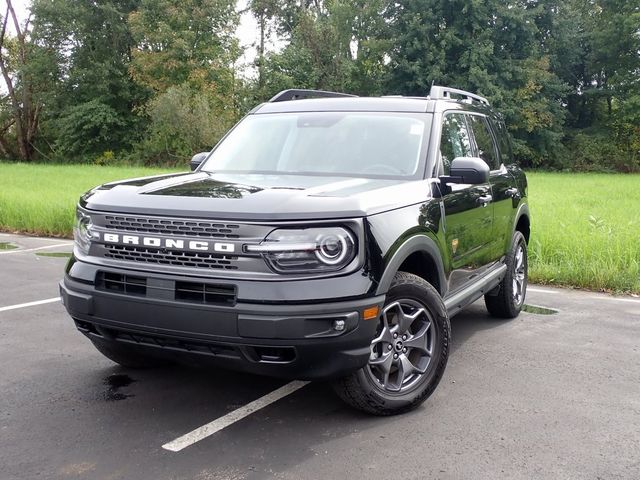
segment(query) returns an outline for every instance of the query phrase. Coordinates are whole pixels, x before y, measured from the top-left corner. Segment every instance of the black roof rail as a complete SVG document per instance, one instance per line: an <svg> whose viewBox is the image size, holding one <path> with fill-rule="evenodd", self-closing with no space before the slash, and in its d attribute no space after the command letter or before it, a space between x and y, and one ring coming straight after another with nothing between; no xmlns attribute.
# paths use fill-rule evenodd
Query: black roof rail
<svg viewBox="0 0 640 480"><path fill-rule="evenodd" d="M463 97L471 102L476 101L483 104L490 105L487 99L478 95L462 90L446 87L434 85L430 88L429 98L434 100L441 99L450 100L454 100L451 95L458 95Z"/></svg>
<svg viewBox="0 0 640 480"><path fill-rule="evenodd" d="M356 97L356 95L321 90L301 89L288 89L280 92L270 99L269 103L312 98L343 97Z"/></svg>

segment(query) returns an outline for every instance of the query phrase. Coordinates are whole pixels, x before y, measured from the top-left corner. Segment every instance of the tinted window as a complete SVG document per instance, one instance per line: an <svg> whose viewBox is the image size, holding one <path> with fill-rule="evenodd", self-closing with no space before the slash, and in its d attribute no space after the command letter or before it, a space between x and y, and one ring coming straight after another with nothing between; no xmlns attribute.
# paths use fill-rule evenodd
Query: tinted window
<svg viewBox="0 0 640 480"><path fill-rule="evenodd" d="M492 125L494 126L494 130L497 134L497 138L501 162L505 165L513 164L511 145L509 139L508 133L504 122L500 121L492 121Z"/></svg>
<svg viewBox="0 0 640 480"><path fill-rule="evenodd" d="M485 117L474 115L470 115L468 116L478 150L478 156L487 163L492 170L498 170L501 163L498 158L494 139L487 121Z"/></svg>
<svg viewBox="0 0 640 480"><path fill-rule="evenodd" d="M468 132L464 114L450 113L445 116L443 121L441 138L440 151L443 166L443 174L449 175L451 162L457 157L469 157L473 156L470 142L469 132Z"/></svg>

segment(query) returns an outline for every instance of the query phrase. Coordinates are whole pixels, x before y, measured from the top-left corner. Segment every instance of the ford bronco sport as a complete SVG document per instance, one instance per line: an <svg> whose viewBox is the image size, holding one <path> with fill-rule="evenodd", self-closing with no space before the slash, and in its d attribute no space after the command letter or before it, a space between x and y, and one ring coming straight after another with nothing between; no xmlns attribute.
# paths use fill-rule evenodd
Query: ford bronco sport
<svg viewBox="0 0 640 480"><path fill-rule="evenodd" d="M126 367L145 367L173 361L190 361L292 379L331 379L340 398L357 408L378 415L396 414L417 406L433 392L444 373L450 347L450 317L483 296L489 313L506 319L519 315L527 288L527 247L530 229L526 176L514 163L504 123L483 98L465 91L433 86L428 97L361 98L341 93L287 89L253 110L228 133L211 152L196 155L191 162L193 172L134 179L98 186L81 197L77 210L74 253L60 287L64 304L76 325L106 357Z"/></svg>

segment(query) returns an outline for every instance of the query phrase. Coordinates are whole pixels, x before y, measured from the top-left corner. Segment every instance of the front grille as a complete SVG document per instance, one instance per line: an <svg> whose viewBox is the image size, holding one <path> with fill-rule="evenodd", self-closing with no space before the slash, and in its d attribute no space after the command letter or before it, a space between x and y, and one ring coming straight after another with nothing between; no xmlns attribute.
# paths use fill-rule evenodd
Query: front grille
<svg viewBox="0 0 640 480"><path fill-rule="evenodd" d="M155 234L189 236L211 238L239 239L238 233L239 225L197 220L178 220L163 218L155 218L107 215L105 217L106 228L123 231L138 232Z"/></svg>
<svg viewBox="0 0 640 480"><path fill-rule="evenodd" d="M234 264L239 258L236 256L215 254L211 253L201 253L161 249L123 245L105 245L105 257L120 260L189 267L233 270L237 270L238 266Z"/></svg>
<svg viewBox="0 0 640 480"><path fill-rule="evenodd" d="M130 295L145 296L147 291L146 279L147 278L108 272L98 272L96 279L96 288L100 290L122 293Z"/></svg>
<svg viewBox="0 0 640 480"><path fill-rule="evenodd" d="M215 285L202 283L188 282L183 282L177 281L175 287L175 299L183 301L200 303L215 304L221 304L234 305L236 298L236 290L234 286L228 285Z"/></svg>

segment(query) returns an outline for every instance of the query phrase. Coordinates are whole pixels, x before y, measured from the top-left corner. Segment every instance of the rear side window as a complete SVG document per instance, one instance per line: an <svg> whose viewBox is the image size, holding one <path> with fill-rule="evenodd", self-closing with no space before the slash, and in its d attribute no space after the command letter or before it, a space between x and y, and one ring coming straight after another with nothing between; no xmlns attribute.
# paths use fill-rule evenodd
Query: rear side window
<svg viewBox="0 0 640 480"><path fill-rule="evenodd" d="M478 156L488 164L491 170L499 170L501 162L498 156L498 153L494 137L491 131L487 120L485 117L477 115L469 115L468 117L473 133L478 151Z"/></svg>
<svg viewBox="0 0 640 480"><path fill-rule="evenodd" d="M513 163L511 145L509 140L509 136L504 122L500 121L492 120L493 129L496 133L498 144L500 157L502 164L509 165Z"/></svg>
<svg viewBox="0 0 640 480"><path fill-rule="evenodd" d="M442 163L442 170L441 174L449 175L451 162L458 157L473 157L469 133L465 119L465 115L460 113L450 113L445 115L443 121L440 146L440 152Z"/></svg>

